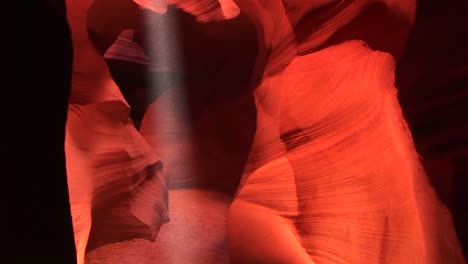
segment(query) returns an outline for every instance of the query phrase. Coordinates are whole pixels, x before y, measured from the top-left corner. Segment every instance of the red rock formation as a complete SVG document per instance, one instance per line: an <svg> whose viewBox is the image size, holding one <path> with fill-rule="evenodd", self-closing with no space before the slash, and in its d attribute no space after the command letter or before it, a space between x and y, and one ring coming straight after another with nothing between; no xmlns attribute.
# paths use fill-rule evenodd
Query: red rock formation
<svg viewBox="0 0 468 264"><path fill-rule="evenodd" d="M67 123L67 136L65 142L65 148L67 159L67 170L70 194L70 201L75 233L75 240L79 263L83 263L86 249L107 242L138 237L154 240L161 225L168 221L167 212L167 192L161 173L163 167L158 156L137 131L129 117L130 108L112 78L102 55L98 53L88 38L86 22L86 12L92 1L68 1L68 15L74 47L74 58L71 93Z"/></svg>
<svg viewBox="0 0 468 264"><path fill-rule="evenodd" d="M346 42L295 59L282 73L265 83L267 94L257 105L266 110L258 111L258 127L251 157L256 169L247 172L231 208L229 229L231 250L235 263L288 263L292 258L294 263L404 263L408 261L416 263L464 263L449 212L442 205L430 186L418 159L410 134L403 119L394 88L393 69L394 61L390 55L371 50L360 42ZM246 225L259 232L254 234L244 229ZM274 248L278 255L270 255Z"/></svg>
<svg viewBox="0 0 468 264"><path fill-rule="evenodd" d="M133 1L143 8L150 10L157 13L164 14L167 10L167 5L174 5L188 13L192 14L200 22L205 23L203 22L217 21L234 18L239 14L239 8L233 0L163 0L135 0Z"/></svg>
<svg viewBox="0 0 468 264"><path fill-rule="evenodd" d="M401 56L414 20L415 1L360 1L248 1L238 0L234 2L249 23L242 25L256 28L256 57L248 81L236 83L228 88L243 90L252 88L256 109L256 132L242 179L230 211L228 233L230 254L234 263L425 263L464 263L449 211L442 204L430 185L420 161L398 101L394 77L395 63ZM220 101L229 102L234 110L243 105L234 103L243 96L212 96L215 87L229 84L225 77L242 63L224 72L216 72L209 62L220 55L213 41L228 38L218 23L225 25L234 20L206 23L220 20L222 4L212 0L206 9L189 1L174 1L175 6L194 16L175 10L166 10L166 3L159 1L135 1L145 8L177 17L187 28L181 27L184 73L180 78L187 82L186 91L179 87L165 92L150 106L142 124L141 132L168 163L166 178L175 185L223 189L236 188L235 175L215 177L229 168L229 163L209 154L226 151L222 142L213 140L218 134L209 132L220 127L222 117L233 110L221 106ZM178 117L178 93L189 97L188 117ZM146 39L144 46L152 61L162 49L152 49L159 40ZM165 17L154 15L147 23L158 23ZM174 65L168 64L170 71L180 74ZM220 65L227 65L238 60L224 60ZM209 114L208 109L224 114ZM108 39L118 37L113 32ZM239 162L231 168L238 168Z"/></svg>
<svg viewBox="0 0 468 264"><path fill-rule="evenodd" d="M429 184L418 158L396 96L393 73L395 62L391 55L400 56L404 41L389 46L377 31L385 29L386 16L376 17L365 11L373 6L367 1L343 1L310 14L311 21L293 24L300 54L283 71L271 76L266 75L255 93L257 108L257 130L248 167L236 199L231 207L229 232L231 253L235 263L401 263L409 262L424 263L464 263L449 213L440 202ZM395 2L380 1L381 8L407 22L399 25L400 30L391 31L400 37L406 37L410 28L413 5L407 1ZM347 39L363 39L369 46L359 42L346 42ZM365 32L370 26L371 34Z"/></svg>
<svg viewBox="0 0 468 264"><path fill-rule="evenodd" d="M166 194L163 178L169 181L170 187L209 188L231 193L236 189L243 169L244 174L229 215L230 255L236 263L271 263L463 263L449 213L436 196L423 170L397 100L393 71L398 61L397 80L399 98L418 150L439 196L454 212L459 235L466 240L466 160L466 80L467 2L419 0L417 21L408 48L403 52L414 18L414 1L397 0L367 1L352 0L204 1L135 1L148 8L142 12L132 0L98 0L86 16L91 1L68 1L68 21L72 29L75 59L66 138L65 125L71 62L71 46L61 1L38 1L25 9L9 1L5 10L23 10L8 20L6 46L7 77L16 87L7 91L7 104L14 117L8 120L6 176L14 192L7 201L8 253L15 254L13 262L24 262L73 263L76 257L71 239L71 221L65 177L64 140L65 144L70 197L79 261L83 261L84 250L107 240L141 237L153 240L160 225L165 220ZM224 225L229 198L206 195L199 191L172 190L174 221L161 235L156 248L140 248L138 257L119 258L123 252L104 259L114 262L144 263L148 261L185 262L195 254L199 263L228 261L223 242L226 232ZM182 57L181 68L170 74L185 83L183 89L155 89L147 98L143 92L136 97L131 82L126 83L115 69L128 70L129 64L122 64L128 57L144 71L151 70L151 62L161 53L150 34L144 34L146 26L174 15L180 24L174 31L179 32ZM119 88L113 81L102 55L124 29L132 29L131 43L141 56L144 48L149 61L118 52L107 59ZM177 105L169 107L181 95L185 95L188 115L178 118ZM150 103L140 134L129 119L140 119ZM23 17L35 18L28 30L21 26ZM171 148L185 142L189 148L170 152ZM186 238L180 227L189 228L192 241ZM197 253L215 247L214 255ZM174 137L171 127L178 129L179 137ZM179 155L188 153L189 159L180 159ZM161 87L174 81L166 78ZM159 77L168 77L166 72L159 72ZM194 245L199 237L205 243ZM204 216L215 216L207 223ZM143 21L147 14L151 14L151 20Z"/></svg>

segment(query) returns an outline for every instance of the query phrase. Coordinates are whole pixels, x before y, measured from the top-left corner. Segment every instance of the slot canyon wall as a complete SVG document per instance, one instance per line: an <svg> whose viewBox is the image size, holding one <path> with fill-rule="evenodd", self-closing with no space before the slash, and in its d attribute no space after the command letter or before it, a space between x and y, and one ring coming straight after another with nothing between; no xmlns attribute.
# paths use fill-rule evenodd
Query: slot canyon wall
<svg viewBox="0 0 468 264"><path fill-rule="evenodd" d="M151 54L151 47L159 45L157 39L145 39L144 16L155 24L162 23L163 16L140 10L132 1L71 1L39 1L24 14L36 22L24 28L14 27L8 31L6 43L8 70L3 74L14 86L6 91L8 122L7 149L7 172L10 186L18 186L7 199L8 237L12 263L28 263L31 258L40 263L76 263L75 240L78 247L78 260L83 261L86 247L91 250L107 239L106 243L138 237L155 240L161 226L166 225L167 193L173 192L175 204L181 199L175 191L184 188L209 190L223 193L223 198L215 197L221 212L234 196L252 197L248 192L236 193L242 174L265 164L256 164L250 149L259 142L254 133L260 130L259 124L269 125L258 120L259 108L252 91L261 84L263 78L284 70L283 62L297 56L281 45L288 35L280 30L282 16L276 17L276 30L264 32L264 38L272 37L271 42L262 46L257 27L262 23L262 16L252 18L255 8L239 4L240 14L233 9L221 16L216 12L205 17L219 22L200 23L191 15L193 6L180 4L181 9L170 7L165 11L177 18L183 69L169 76L149 66L143 53ZM395 80L400 105L427 174L438 196L453 215L457 234L466 257L468 240L468 209L466 203L468 188L468 123L465 117L468 113L468 17L468 2L460 0L451 0L443 3L430 0L417 1L416 15L407 21L395 19L378 1L346 26L321 41L308 30L315 21L294 6L301 1L287 1L300 56L316 52L350 39L367 41L370 48L391 54L397 59ZM96 168L117 161L115 166L90 172L106 179L105 171L119 171L120 180L112 179L83 192L83 179L69 176L87 172L85 168ZM74 237L71 212L81 203L90 213L85 222L92 218L93 224L85 223L85 237L81 240ZM178 117L174 112L178 105L172 105L178 93L185 93L188 116ZM151 86L148 76L159 74L167 78L156 88ZM298 59L286 73L306 67ZM188 134L166 130L174 123ZM89 145L73 144L74 140L81 143L80 134L86 135ZM294 161L296 145L289 146L289 159ZM86 91L86 82L97 83L94 88L102 90ZM117 158L105 154L119 152L118 147L126 151ZM188 161L179 159L187 154L193 167L183 168ZM186 88L183 92L175 88L182 78ZM304 1L310 10L321 1ZM119 46L140 54L119 53ZM67 112L69 121L67 136L72 138L65 143ZM293 109L286 118L302 116ZM84 152L90 159L86 161L76 161ZM175 215L172 221L179 222L187 216ZM86 200L74 200L81 191ZM162 241L167 241L168 232L162 231ZM19 26L21 17L10 18ZM201 200L208 199L196 193L193 197ZM129 35L121 34L126 29L133 29ZM116 137L102 139L108 132ZM138 225L138 231L126 229ZM266 55L265 50L279 52ZM190 147L173 148L177 144ZM291 77L282 81L295 82ZM94 144L92 140L108 143ZM169 197L169 216L172 209ZM110 12L102 12L114 5ZM90 13L82 12L90 6ZM294 166L301 166L300 158ZM86 162L95 164L87 167Z"/></svg>

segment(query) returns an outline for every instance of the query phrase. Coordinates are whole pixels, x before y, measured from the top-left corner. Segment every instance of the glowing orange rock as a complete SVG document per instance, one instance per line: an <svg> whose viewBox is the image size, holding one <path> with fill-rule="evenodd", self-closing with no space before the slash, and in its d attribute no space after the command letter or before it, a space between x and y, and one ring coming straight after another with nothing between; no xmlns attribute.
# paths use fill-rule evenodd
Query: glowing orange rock
<svg viewBox="0 0 468 264"><path fill-rule="evenodd" d="M229 229L231 252L236 263L464 263L448 210L444 208L429 185L420 163L398 103L393 77L394 60L388 54L371 50L359 41L351 41L294 59L284 72L264 82L266 94L259 101L258 128L251 158L257 168L246 173L236 198L231 208Z"/></svg>
<svg viewBox="0 0 468 264"><path fill-rule="evenodd" d="M217 21L221 20L234 18L238 15L240 10L233 0L132 0L136 3L143 8L151 10L157 13L164 14L167 10L167 6L172 4L188 13L194 15L198 21L203 22Z"/></svg>
<svg viewBox="0 0 468 264"><path fill-rule="evenodd" d="M398 102L394 81L395 58L400 54L413 20L414 1L367 1L361 0L339 1L264 1L236 0L236 4L243 13L250 17L257 29L258 52L251 83L254 92L257 111L257 131L243 178L228 216L228 236L230 253L233 263L422 263L464 263L449 213L440 202L427 181ZM217 21L221 7L217 1L211 1L213 9L204 9L190 1L173 1L176 5L204 21L202 14ZM150 109L165 129L173 127L167 123L185 123L172 117L173 110L160 107L171 101L159 100ZM174 132L161 130L156 133L143 124L142 129L153 146L167 142ZM186 151L182 148L164 152L163 158L168 159ZM167 1L144 1L151 4L160 3L154 11L163 12ZM388 23L387 17L394 17L397 24ZM388 16L376 16L375 10ZM182 169L176 163L169 168ZM192 140L183 136L189 146ZM170 92L159 99L171 97Z"/></svg>
<svg viewBox="0 0 468 264"><path fill-rule="evenodd" d="M67 1L68 18L71 28L74 47L74 59L71 96L67 124L67 130L65 146L71 208L79 263L83 263L85 251L90 238L93 244L115 240L139 237L150 239L155 238L161 224L168 221L167 214L167 191L161 175L162 165L159 157L136 130L129 118L129 107L110 75L103 57L94 48L88 38L86 27L85 15L91 1Z"/></svg>
<svg viewBox="0 0 468 264"><path fill-rule="evenodd" d="M228 230L230 253L234 263L464 263L449 212L440 202L429 184L414 147L410 132L402 115L394 85L394 59L389 52L398 56L404 43L400 42L387 49L381 40L382 32L375 35L360 35L365 26L344 27L359 19L374 22L379 20L364 13L370 2L358 1L336 1L337 7L330 9L318 9L314 14L319 16L303 36L299 39L301 15L308 12L293 12L293 3L283 11L281 6L275 9L273 1L262 11L280 17L282 12L288 12L292 25L275 25L276 32L284 32L284 36L293 35L297 42L277 39L272 35L266 38L267 61L262 80L255 91L257 110L257 130L249 161L235 200L231 206ZM390 12L398 12L411 23L414 1L381 1ZM409 29L408 24L403 24L397 33L404 37ZM296 48L300 56L291 55L290 50ZM355 39L366 40L372 48L362 41L347 41ZM285 69L271 72L269 67ZM297 1L297 9L305 7Z"/></svg>

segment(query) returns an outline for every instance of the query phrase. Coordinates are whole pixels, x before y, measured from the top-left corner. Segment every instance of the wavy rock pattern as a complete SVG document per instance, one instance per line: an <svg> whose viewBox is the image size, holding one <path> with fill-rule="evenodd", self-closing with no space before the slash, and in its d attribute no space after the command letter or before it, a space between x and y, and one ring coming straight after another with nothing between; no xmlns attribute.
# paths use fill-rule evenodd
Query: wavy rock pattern
<svg viewBox="0 0 468 264"><path fill-rule="evenodd" d="M91 1L67 1L68 17L72 33L74 48L74 60L72 80L72 88L68 116L65 146L71 206L79 264L84 262L84 255L87 248L92 248L103 243L138 237L154 240L161 225L169 220L167 214L167 192L162 175L162 165L160 159L137 131L129 119L129 107L112 78L102 56L94 48L88 38L86 27L86 11Z"/></svg>
<svg viewBox="0 0 468 264"><path fill-rule="evenodd" d="M241 13L249 18L256 29L258 50L250 84L254 91L257 114L255 137L240 185L229 213L227 235L232 263L464 263L450 214L435 195L422 167L409 130L401 112L394 83L394 71L396 60L401 54L414 19L415 1L370 1L358 0L336 1L259 1L235 0ZM175 4L201 21L208 17L219 19L212 13L220 13L221 8L216 1L211 1L207 10L188 1L182 1ZM160 112L171 99L170 92L157 100L149 109L148 119L168 118L167 122L188 122L172 119L171 110ZM144 122L142 131L157 150L174 132L146 130ZM166 1L144 1L153 5L153 11L165 12ZM179 163L170 168L180 168L186 160ZM176 138L174 145L184 140Z"/></svg>
<svg viewBox="0 0 468 264"><path fill-rule="evenodd" d="M288 12L292 22L300 21L292 26L296 37L299 56L286 63L283 71L272 75L266 75L255 92L257 111L257 130L249 161L235 200L231 207L228 231L231 255L236 263L464 263L449 213L440 202L429 184L416 153L409 130L401 113L394 84L394 59L388 52L398 56L400 47L387 50L378 44L379 35L357 35L359 27L345 28L349 24L366 17L365 12L372 2L358 1L339 1L330 9L316 9L307 25L312 28L305 37L297 39L304 16L300 19L290 6ZM379 1L390 11L411 21L413 4L408 1ZM402 37L409 32L409 24L401 24L406 28L399 33ZM372 49L362 42L346 39L361 39L372 45ZM375 24L380 18L373 18Z"/></svg>
<svg viewBox="0 0 468 264"><path fill-rule="evenodd" d="M294 59L286 69L272 80L265 81L268 93L256 107L266 109L258 114L258 128L250 161L256 165L244 176L235 201L232 206L230 219L231 247L236 263L268 263L278 260L287 263L288 259L294 259L296 263L464 263L448 210L444 208L428 183L411 140L411 135L402 116L393 84L394 59L388 54L371 50L361 42L351 41ZM261 230L255 237L243 230L242 225L250 224L253 229L251 221ZM268 254L273 247L280 251L276 257ZM269 232L275 234L275 239L266 243ZM253 242L246 244L239 243L250 238ZM259 257L258 262L248 262ZM269 218L271 224L264 227ZM253 253L249 247L257 247Z"/></svg>
<svg viewBox="0 0 468 264"><path fill-rule="evenodd" d="M148 9L154 12L162 14L167 12L167 6L172 4L188 13L189 13L195 16L199 22L204 22L217 21L234 18L239 14L239 8L233 0L132 0L144 9Z"/></svg>

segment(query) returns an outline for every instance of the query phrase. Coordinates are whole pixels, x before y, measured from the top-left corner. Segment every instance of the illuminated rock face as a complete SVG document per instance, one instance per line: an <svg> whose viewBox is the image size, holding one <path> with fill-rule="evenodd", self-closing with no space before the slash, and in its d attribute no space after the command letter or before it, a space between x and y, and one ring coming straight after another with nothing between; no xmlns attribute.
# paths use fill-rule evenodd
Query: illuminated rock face
<svg viewBox="0 0 468 264"><path fill-rule="evenodd" d="M258 127L251 154L252 168L244 176L236 198L231 208L229 229L231 253L237 263L248 263L255 259L252 263L288 263L288 259L294 258L296 263L423 263L463 263L449 212L442 205L428 183L413 145L410 133L402 116L393 79L394 61L389 54L373 51L360 41L350 41L294 59L282 73L264 82L266 92L261 98L257 97ZM248 232L257 227L258 233ZM270 255L274 250L279 256ZM249 224L249 230L243 229Z"/></svg>
<svg viewBox="0 0 468 264"><path fill-rule="evenodd" d="M129 107L116 84L111 77L103 58L92 45L88 38L86 22L86 13L91 1L67 1L68 18L71 29L74 48L74 59L71 94L68 114L65 146L71 207L79 263L83 263L86 249L95 247L103 243L133 238L143 238L154 240L161 225L168 221L167 210L167 192L162 175L162 165L158 156L138 132L129 118Z"/></svg>
<svg viewBox="0 0 468 264"><path fill-rule="evenodd" d="M192 116L186 119L177 117L176 90L166 91L150 105L142 122L141 131L137 132L129 120L129 106L113 81L101 55L92 47L87 35L84 11L90 3L69 1L69 17L75 45L74 78L70 103L67 144L70 191L79 259L83 258L89 235L96 237L112 237L117 240L135 237L154 239L161 224L166 221L166 193L164 179L173 187L208 188L228 192L237 189L227 217L227 235L229 254L234 263L464 263L449 212L440 202L428 182L401 111L394 85L395 64L403 49L414 18L414 1L257 1L237 0L232 3L241 11L237 14L225 6L227 2L205 1L210 8L204 9L193 1L172 1L177 7L195 16L201 30L192 23L183 47L187 60L188 75L200 75L197 81L187 83ZM218 71L196 70L197 60L204 66L211 53L222 54L212 43L209 51L202 43L223 39L223 31L207 22L243 17L256 29L256 60L251 63L249 80L233 84L226 78L241 64ZM236 109L253 106L242 101L254 101L256 113L255 133L251 147L248 132L253 126L243 127L239 116L251 116L254 111L237 114ZM243 90L243 95L211 97L210 86ZM134 1L148 9L164 14L167 1ZM245 137L216 138L220 134L237 129L245 133ZM250 148L247 161L242 159L245 149L233 147L234 143ZM219 212L223 210L208 202L199 206ZM103 222L109 215L119 220L113 226ZM193 32L203 32L213 38L200 39ZM165 242L172 235L166 232L160 239ZM229 65L237 61L226 59L222 64ZM168 244L166 250L182 250ZM225 152L234 153L232 163ZM189 152L188 159L179 158ZM201 100L202 94L211 100ZM213 239L224 240L224 235ZM239 187L236 172L241 179Z"/></svg>
<svg viewBox="0 0 468 264"><path fill-rule="evenodd" d="M239 14L239 8L233 0L164 0L135 0L133 1L143 8L150 10L154 12L163 14L166 13L168 5L173 5L195 16L198 21L204 23L204 22L219 21L234 18Z"/></svg>
<svg viewBox="0 0 468 264"><path fill-rule="evenodd" d="M358 23L353 27L345 27L359 20L380 21L364 12L372 4L364 1L346 1L342 6L336 6L336 14L331 13L328 20L316 20L321 30L311 31L296 44L301 55L283 62L284 70L269 75L267 62L263 80L255 91L257 110L257 130L250 157L235 200L232 205L229 218L228 235L231 255L235 263L442 263L447 262L464 263L449 212L442 205L433 191L421 166L408 128L401 112L394 83L394 56L399 56L402 42L392 47L384 46L380 35L361 35L366 26ZM407 22L398 34L406 35L412 20L410 1L382 2L388 11L399 14ZM266 59L271 66L286 58L280 55ZM292 25L297 38L301 24ZM368 44L358 41L346 41L346 39L364 39ZM316 16L328 17L326 13L317 12Z"/></svg>

